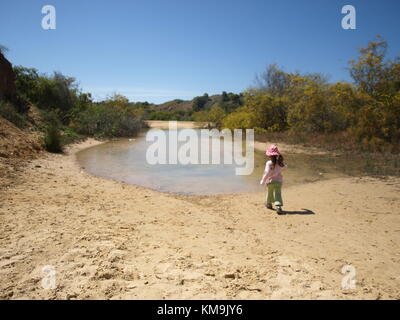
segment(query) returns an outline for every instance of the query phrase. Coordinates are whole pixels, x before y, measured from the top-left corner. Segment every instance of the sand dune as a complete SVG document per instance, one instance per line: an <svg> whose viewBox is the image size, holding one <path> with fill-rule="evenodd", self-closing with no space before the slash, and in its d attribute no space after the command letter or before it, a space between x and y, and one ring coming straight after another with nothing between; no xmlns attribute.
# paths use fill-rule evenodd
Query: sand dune
<svg viewBox="0 0 400 320"><path fill-rule="evenodd" d="M75 161L75 151L100 142L90 140L71 147L66 155L46 155L29 163L24 170L19 183L0 192L0 298L5 299L162 299L202 299L207 298L248 299L400 299L400 180L396 178L377 179L371 178L344 178L306 184L284 189L285 209L290 213L280 217L263 206L264 192L250 194L191 197L167 194L140 187L94 177L82 171ZM341 284L344 276L341 272L344 265L354 266L356 273L356 289L343 291ZM43 267L47 265L54 266L56 273L56 289L42 289Z"/></svg>

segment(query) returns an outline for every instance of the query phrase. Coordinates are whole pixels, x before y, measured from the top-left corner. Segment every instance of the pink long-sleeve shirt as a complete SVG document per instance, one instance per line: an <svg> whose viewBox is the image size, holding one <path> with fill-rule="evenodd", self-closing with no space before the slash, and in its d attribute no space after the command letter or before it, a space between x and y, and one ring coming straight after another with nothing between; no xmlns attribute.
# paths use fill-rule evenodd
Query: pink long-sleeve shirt
<svg viewBox="0 0 400 320"><path fill-rule="evenodd" d="M263 184L273 182L271 181L283 182L283 178L281 172L287 168L287 166L286 165L282 167L277 164L274 166L271 160L270 160L266 162L266 164L264 174L259 184Z"/></svg>

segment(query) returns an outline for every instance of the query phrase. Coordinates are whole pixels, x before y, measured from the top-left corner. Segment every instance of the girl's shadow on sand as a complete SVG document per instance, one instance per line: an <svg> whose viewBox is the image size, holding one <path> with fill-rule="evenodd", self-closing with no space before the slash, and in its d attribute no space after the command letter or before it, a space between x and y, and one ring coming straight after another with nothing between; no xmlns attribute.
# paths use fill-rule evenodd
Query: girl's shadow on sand
<svg viewBox="0 0 400 320"><path fill-rule="evenodd" d="M312 215L317 214L313 211L308 209L302 208L301 210L297 211L291 211L283 210L281 214L282 215L286 215L284 214L291 215Z"/></svg>

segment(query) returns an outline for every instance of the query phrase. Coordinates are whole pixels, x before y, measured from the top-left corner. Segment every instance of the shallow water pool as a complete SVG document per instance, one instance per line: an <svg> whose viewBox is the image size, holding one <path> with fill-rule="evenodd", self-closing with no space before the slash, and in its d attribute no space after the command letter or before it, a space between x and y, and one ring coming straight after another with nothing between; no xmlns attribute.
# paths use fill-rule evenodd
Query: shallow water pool
<svg viewBox="0 0 400 320"><path fill-rule="evenodd" d="M254 169L252 175L235 175L236 164L201 165L163 164L150 165L146 159L146 151L153 142L146 141L144 133L134 139L123 139L102 144L80 151L77 155L78 162L89 173L102 177L139 185L166 192L185 194L206 195L264 191L265 187L258 185L265 166L266 156L261 152L255 152L254 161ZM284 186L287 186L350 175L362 174L363 166L357 164L349 166L345 159L338 157L323 155L285 154L285 161L289 167L284 173ZM221 147L221 160L223 151Z"/></svg>

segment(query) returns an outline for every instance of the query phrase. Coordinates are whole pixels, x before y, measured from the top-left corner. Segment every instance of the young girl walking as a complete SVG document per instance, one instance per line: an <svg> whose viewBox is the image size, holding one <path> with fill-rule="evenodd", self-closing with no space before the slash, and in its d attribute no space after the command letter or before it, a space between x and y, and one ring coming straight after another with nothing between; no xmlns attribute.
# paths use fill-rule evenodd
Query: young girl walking
<svg viewBox="0 0 400 320"><path fill-rule="evenodd" d="M278 214L283 214L282 208L283 204L281 190L283 179L281 172L288 167L283 163L283 157L279 151L277 145L271 145L266 151L266 155L270 158L266 163L264 174L259 184L267 184L267 193L265 205L268 209L272 209L273 203Z"/></svg>

